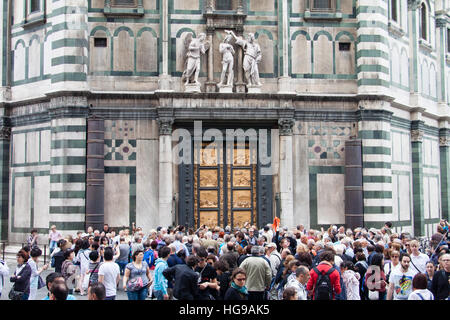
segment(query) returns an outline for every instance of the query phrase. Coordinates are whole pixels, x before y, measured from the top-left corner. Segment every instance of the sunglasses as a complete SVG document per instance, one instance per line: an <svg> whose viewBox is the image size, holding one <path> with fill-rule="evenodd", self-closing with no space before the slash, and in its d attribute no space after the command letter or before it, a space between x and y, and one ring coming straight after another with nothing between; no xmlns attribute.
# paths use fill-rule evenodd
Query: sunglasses
<svg viewBox="0 0 450 320"><path fill-rule="evenodd" d="M234 280L239 281L244 281L247 279L245 278L237 278Z"/></svg>

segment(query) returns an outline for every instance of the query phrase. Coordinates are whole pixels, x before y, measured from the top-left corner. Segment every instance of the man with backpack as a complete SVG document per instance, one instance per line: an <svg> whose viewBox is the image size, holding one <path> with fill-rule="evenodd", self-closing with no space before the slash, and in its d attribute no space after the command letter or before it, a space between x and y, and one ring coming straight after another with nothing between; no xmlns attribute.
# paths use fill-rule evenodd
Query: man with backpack
<svg viewBox="0 0 450 320"><path fill-rule="evenodd" d="M325 249L320 255L320 262L317 267L313 267L310 272L310 278L307 284L307 290L311 293L314 300L333 300L335 296L341 293L340 279L340 275L338 271L333 267L334 259L334 252Z"/></svg>
<svg viewBox="0 0 450 320"><path fill-rule="evenodd" d="M148 265L151 270L154 270L155 260L155 253L153 249L151 247L151 243L148 241L144 243L144 257L143 259Z"/></svg>

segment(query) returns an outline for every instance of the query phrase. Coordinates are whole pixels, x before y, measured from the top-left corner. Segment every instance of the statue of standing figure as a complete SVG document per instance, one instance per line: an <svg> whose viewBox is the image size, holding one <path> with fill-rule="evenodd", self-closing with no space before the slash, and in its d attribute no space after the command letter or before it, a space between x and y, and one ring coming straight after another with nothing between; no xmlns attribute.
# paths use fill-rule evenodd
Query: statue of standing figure
<svg viewBox="0 0 450 320"><path fill-rule="evenodd" d="M200 33L198 38L193 38L191 33L189 33L184 42L185 46L187 60L185 69L182 75L182 79L186 79L185 81L185 85L189 84L192 77L196 85L201 85L198 81L198 75L199 77L201 63L200 59L201 55L206 53L209 48L209 42L205 41L206 37L205 33Z"/></svg>
<svg viewBox="0 0 450 320"><path fill-rule="evenodd" d="M234 72L233 68L234 64L234 57L235 51L233 47L230 43L232 36L228 33L225 37L223 41L219 46L219 51L222 55L222 70L221 77L220 81L218 85L220 87L225 85L228 86L232 86L233 84ZM224 85L225 77L227 77L227 81Z"/></svg>
<svg viewBox="0 0 450 320"><path fill-rule="evenodd" d="M257 42L255 42L255 38L253 33L248 33L246 41L241 37L237 37L234 32L229 30L225 30L225 32L232 36L236 40L236 44L240 45L243 48L244 52L243 68L247 82L247 86L260 86L262 85L259 78L259 73L258 64L262 58L261 48Z"/></svg>

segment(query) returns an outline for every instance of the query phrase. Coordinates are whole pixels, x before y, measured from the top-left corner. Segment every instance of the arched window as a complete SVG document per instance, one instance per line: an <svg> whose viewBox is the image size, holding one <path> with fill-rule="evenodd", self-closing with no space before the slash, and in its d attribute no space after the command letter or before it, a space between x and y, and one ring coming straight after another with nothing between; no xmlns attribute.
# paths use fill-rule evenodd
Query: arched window
<svg viewBox="0 0 450 320"><path fill-rule="evenodd" d="M422 3L420 9L420 37L425 40L427 40L427 9L425 3Z"/></svg>

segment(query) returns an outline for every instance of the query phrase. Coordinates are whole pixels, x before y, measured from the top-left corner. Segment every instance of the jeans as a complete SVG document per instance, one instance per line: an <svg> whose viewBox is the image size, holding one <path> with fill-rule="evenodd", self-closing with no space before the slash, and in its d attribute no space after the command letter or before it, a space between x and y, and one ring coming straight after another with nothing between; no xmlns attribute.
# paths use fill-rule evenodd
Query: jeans
<svg viewBox="0 0 450 320"><path fill-rule="evenodd" d="M124 275L125 268L128 263L129 262L123 261L117 261L115 262L119 265L120 271L120 275L124 276L122 275Z"/></svg>
<svg viewBox="0 0 450 320"><path fill-rule="evenodd" d="M53 251L57 246L57 241L51 241L49 247L50 253L50 255Z"/></svg>
<svg viewBox="0 0 450 320"><path fill-rule="evenodd" d="M148 288L146 287L143 288L137 291L127 291L127 295L129 300L144 300L147 298L148 292Z"/></svg>
<svg viewBox="0 0 450 320"><path fill-rule="evenodd" d="M110 297L105 297L105 300L115 300L116 296L112 296Z"/></svg>
<svg viewBox="0 0 450 320"><path fill-rule="evenodd" d="M159 300L164 300L164 296L163 291L159 290L155 290L154 293L158 301Z"/></svg>

